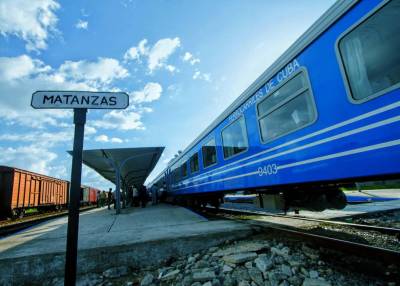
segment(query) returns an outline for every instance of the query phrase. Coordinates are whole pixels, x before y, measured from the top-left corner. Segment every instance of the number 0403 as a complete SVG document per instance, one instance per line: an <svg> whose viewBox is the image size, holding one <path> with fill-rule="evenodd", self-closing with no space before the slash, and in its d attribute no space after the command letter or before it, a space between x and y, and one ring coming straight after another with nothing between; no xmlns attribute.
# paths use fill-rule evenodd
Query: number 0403
<svg viewBox="0 0 400 286"><path fill-rule="evenodd" d="M259 176L265 176L274 175L278 173L278 168L276 164L269 164L258 168L258 172Z"/></svg>

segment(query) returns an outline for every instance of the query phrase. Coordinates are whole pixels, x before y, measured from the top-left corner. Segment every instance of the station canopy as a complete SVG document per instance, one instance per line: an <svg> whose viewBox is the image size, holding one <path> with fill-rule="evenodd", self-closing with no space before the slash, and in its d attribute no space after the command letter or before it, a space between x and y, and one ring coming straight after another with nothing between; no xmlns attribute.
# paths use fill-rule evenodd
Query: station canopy
<svg viewBox="0 0 400 286"><path fill-rule="evenodd" d="M120 179L123 186L128 187L134 185L139 185L143 184L150 173L154 168L160 157L165 147L141 147L139 148L100 149L90 150L83 150L83 163L97 172L106 179L115 184L117 183L117 168L120 173Z"/></svg>

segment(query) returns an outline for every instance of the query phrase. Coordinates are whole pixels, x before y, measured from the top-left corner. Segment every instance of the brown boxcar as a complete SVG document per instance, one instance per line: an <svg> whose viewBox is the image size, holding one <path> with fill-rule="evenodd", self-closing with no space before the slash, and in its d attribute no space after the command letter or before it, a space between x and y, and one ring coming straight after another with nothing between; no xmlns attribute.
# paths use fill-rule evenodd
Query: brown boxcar
<svg viewBox="0 0 400 286"><path fill-rule="evenodd" d="M4 166L0 166L0 213L7 216L14 215L21 215L28 208L60 207L66 205L68 201L68 196L69 182L43 175L16 168Z"/></svg>

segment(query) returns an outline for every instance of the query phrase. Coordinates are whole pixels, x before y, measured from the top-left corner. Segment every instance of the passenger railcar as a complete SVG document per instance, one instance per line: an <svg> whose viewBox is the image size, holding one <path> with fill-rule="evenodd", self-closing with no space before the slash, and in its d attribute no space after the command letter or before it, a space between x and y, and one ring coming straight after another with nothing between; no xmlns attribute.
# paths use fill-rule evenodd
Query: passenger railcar
<svg viewBox="0 0 400 286"><path fill-rule="evenodd" d="M152 184L162 186L165 182L169 197L198 204L210 202L217 205L224 192L240 189L258 192L281 192L285 200L285 207L299 205L320 210L327 207L338 208L343 207L344 196L339 187L344 184L358 181L399 177L400 167L400 0L347 0L337 2L314 24L192 143L159 174Z"/></svg>
<svg viewBox="0 0 400 286"><path fill-rule="evenodd" d="M68 201L69 182L20 169L4 166L0 166L0 214L4 216L23 216L26 209L33 208L41 209L50 208L60 208L66 205Z"/></svg>

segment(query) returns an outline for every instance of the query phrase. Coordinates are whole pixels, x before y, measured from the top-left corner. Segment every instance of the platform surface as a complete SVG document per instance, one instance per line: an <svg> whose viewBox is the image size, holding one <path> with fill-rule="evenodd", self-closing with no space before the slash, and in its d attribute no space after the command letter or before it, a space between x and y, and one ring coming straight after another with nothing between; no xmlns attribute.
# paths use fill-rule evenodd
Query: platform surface
<svg viewBox="0 0 400 286"><path fill-rule="evenodd" d="M187 209L175 206L162 204L154 207L124 209L120 215L115 215L115 210L107 210L107 208L97 209L80 214L79 235L79 250L103 247L118 246L136 243L180 237L223 231L229 231L243 226L233 222L219 221L210 221ZM67 216L49 222L45 222L39 225L13 235L0 239L0 259L14 258L42 254L66 252Z"/></svg>

